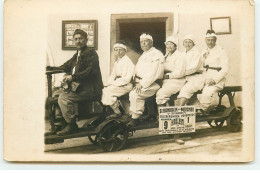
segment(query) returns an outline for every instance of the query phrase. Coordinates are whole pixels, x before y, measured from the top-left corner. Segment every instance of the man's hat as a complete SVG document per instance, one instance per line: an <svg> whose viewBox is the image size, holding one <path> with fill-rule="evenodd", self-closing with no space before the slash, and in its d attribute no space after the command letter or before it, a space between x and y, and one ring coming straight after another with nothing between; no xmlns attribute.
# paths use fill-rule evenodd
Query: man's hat
<svg viewBox="0 0 260 173"><path fill-rule="evenodd" d="M193 35L191 34L187 34L186 36L185 34L183 41L188 39L193 41L194 45L195 44L195 40Z"/></svg>
<svg viewBox="0 0 260 173"><path fill-rule="evenodd" d="M76 29L74 32L73 37L77 34L79 34L86 38L88 37L87 33L84 31L80 29Z"/></svg>
<svg viewBox="0 0 260 173"><path fill-rule="evenodd" d="M175 44L176 45L177 45L178 39L177 38L173 36L168 36L170 37L167 37L166 41L164 42L166 45L167 42L171 42Z"/></svg>
<svg viewBox="0 0 260 173"><path fill-rule="evenodd" d="M120 40L121 41L116 42L116 44L114 44L113 49L115 49L117 47L123 48L123 49L127 50L127 48L124 41Z"/></svg>
<svg viewBox="0 0 260 173"><path fill-rule="evenodd" d="M214 30L207 30L205 37L205 38L212 37L217 37L217 35L216 35Z"/></svg>
<svg viewBox="0 0 260 173"><path fill-rule="evenodd" d="M143 33L140 37L140 41L143 39L149 39L153 41L153 40L152 36L148 33Z"/></svg>

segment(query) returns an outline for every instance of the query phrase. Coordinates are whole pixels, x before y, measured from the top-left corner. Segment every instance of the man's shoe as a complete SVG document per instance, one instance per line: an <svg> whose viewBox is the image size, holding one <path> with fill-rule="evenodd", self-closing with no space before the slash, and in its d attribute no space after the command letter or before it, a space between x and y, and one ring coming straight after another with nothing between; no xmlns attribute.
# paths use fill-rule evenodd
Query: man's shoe
<svg viewBox="0 0 260 173"><path fill-rule="evenodd" d="M138 119L134 119L130 118L129 122L127 124L128 127L133 127L137 125L138 125L139 120Z"/></svg>
<svg viewBox="0 0 260 173"><path fill-rule="evenodd" d="M77 129L78 128L76 124L72 123L68 124L67 124L63 130L57 132L57 135L66 135L71 133Z"/></svg>
<svg viewBox="0 0 260 173"><path fill-rule="evenodd" d="M196 109L196 116L201 116L205 115L205 113L203 109Z"/></svg>
<svg viewBox="0 0 260 173"><path fill-rule="evenodd" d="M118 107L112 107L113 110L115 114L119 114L120 116L121 112Z"/></svg>
<svg viewBox="0 0 260 173"><path fill-rule="evenodd" d="M123 115L119 114L113 113L115 114L112 114L106 117L106 119L113 119L118 118L122 116Z"/></svg>

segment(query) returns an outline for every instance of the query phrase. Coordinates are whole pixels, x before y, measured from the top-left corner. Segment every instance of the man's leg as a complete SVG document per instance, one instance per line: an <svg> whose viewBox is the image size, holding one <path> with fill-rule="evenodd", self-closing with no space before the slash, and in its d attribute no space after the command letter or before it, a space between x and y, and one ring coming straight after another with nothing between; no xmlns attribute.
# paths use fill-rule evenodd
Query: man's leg
<svg viewBox="0 0 260 173"><path fill-rule="evenodd" d="M206 110L209 106L213 104L213 98L214 100L213 96L216 95L217 95L218 91L222 90L224 88L218 85L213 85L215 86L205 86L203 89L202 94L198 96L199 101L201 104L203 110Z"/></svg>
<svg viewBox="0 0 260 173"><path fill-rule="evenodd" d="M162 105L166 103L170 98L173 94L175 94L180 91L184 84L185 83L185 79L171 79L169 80L164 80L164 82L162 88L160 88L156 94L156 102L158 105Z"/></svg>
<svg viewBox="0 0 260 173"><path fill-rule="evenodd" d="M130 84L128 84L124 86L119 87L115 86L110 86L103 89L102 100L102 102L104 105L108 105L113 109L116 114L121 114L120 110L119 109L119 103L117 102L117 98L128 93L133 89L132 84L128 83Z"/></svg>
<svg viewBox="0 0 260 173"><path fill-rule="evenodd" d="M203 89L204 85L204 81L202 81L202 78L198 75L194 76L190 76L190 78L188 78L188 80L185 84L180 91L180 92L177 98L178 98L178 106L184 106L187 102L192 96L194 93L198 91Z"/></svg>
<svg viewBox="0 0 260 173"><path fill-rule="evenodd" d="M144 111L145 103L145 99L149 97L153 96L160 87L158 84L154 83L146 90L142 90L141 93L136 93L136 90L132 90L129 95L130 103L130 110L132 113L132 117L133 119L137 119L141 116Z"/></svg>
<svg viewBox="0 0 260 173"><path fill-rule="evenodd" d="M77 128L76 123L76 117L78 114L78 103L76 103L82 99L75 93L73 92L66 93L62 91L58 99L58 103L61 109L62 114L67 124L64 129L58 132L57 133L57 134L62 135L64 135L71 132L72 131Z"/></svg>

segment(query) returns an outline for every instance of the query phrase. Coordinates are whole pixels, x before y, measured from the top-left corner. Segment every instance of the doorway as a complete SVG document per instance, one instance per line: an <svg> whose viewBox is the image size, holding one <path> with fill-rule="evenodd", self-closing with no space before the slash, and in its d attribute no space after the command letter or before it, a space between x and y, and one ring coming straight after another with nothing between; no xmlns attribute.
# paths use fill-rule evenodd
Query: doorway
<svg viewBox="0 0 260 173"><path fill-rule="evenodd" d="M113 54L113 45L119 40L124 40L126 43L128 49L127 54L136 65L138 59L142 53L140 46L140 42L139 40L140 36L143 32L147 32L151 34L153 38L153 43L154 47L158 49L163 53L165 53L165 47L164 42L167 36L171 35L173 32L173 13L140 13L136 14L111 14L111 44L110 48L111 52L110 72L112 68L115 61Z"/></svg>

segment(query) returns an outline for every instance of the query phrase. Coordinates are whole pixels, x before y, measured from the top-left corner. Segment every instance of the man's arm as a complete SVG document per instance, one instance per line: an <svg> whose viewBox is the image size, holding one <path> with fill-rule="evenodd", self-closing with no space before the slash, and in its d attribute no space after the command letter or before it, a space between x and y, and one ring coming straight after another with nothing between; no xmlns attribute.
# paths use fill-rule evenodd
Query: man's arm
<svg viewBox="0 0 260 173"><path fill-rule="evenodd" d="M135 67L132 63L131 61L130 63L126 61L124 65L123 65L121 69L122 69L122 76L119 78L115 80L114 80L112 84L115 86L122 86L128 84L131 80L134 75L135 71Z"/></svg>
<svg viewBox="0 0 260 173"><path fill-rule="evenodd" d="M185 75L190 75L198 71L201 66L203 61L202 62L202 58L199 52L193 52L192 56L191 54L192 58L191 56L189 63L188 61L186 65L186 70Z"/></svg>
<svg viewBox="0 0 260 173"><path fill-rule="evenodd" d="M71 70L71 68L72 62L75 57L75 55L76 55L78 54L74 54L72 58L67 61L62 65L57 67L55 66L48 66L47 65L46 70L52 70L50 71L55 70L61 70L66 73L69 74Z"/></svg>
<svg viewBox="0 0 260 173"><path fill-rule="evenodd" d="M73 74L72 76L72 80L78 79L79 80L86 78L92 75L91 72L91 71L93 67L93 66L98 67L99 65L98 57L97 53L93 50L94 51L91 51L90 55L85 55L88 56L89 56L86 61L87 62L83 62L86 63L86 67L85 70L82 71L76 74ZM94 72L95 71L99 70L99 68L94 68Z"/></svg>
<svg viewBox="0 0 260 173"><path fill-rule="evenodd" d="M220 63L221 69L216 76L214 76L213 80L217 83L224 78L225 78L226 74L227 76L228 70L228 57L226 52L223 48L220 53Z"/></svg>
<svg viewBox="0 0 260 173"><path fill-rule="evenodd" d="M152 66L148 69L146 69L150 72L148 72L146 77L140 80L140 84L141 84L143 88L147 88L148 87L158 79L163 76L164 68L163 64L164 60L164 58L162 54L161 53L157 53L156 55L155 53L156 59L155 57L152 63Z"/></svg>
<svg viewBox="0 0 260 173"><path fill-rule="evenodd" d="M170 73L168 73L166 74L170 76L169 77L170 79L174 79L181 78L185 76L185 69L186 71L185 65L185 61L184 57L181 56L181 54L179 54L175 63L176 64L171 64L173 65L172 69L174 70Z"/></svg>

